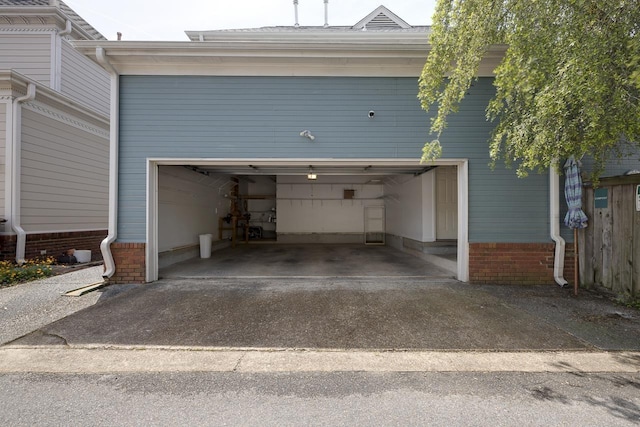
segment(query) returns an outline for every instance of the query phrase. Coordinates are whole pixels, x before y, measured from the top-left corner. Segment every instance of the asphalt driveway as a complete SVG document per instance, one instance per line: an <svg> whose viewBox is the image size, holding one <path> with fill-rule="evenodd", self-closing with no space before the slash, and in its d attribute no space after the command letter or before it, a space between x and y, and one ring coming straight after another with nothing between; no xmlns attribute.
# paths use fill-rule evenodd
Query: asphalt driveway
<svg viewBox="0 0 640 427"><path fill-rule="evenodd" d="M638 312L617 305L593 293L583 292L576 299L569 290L550 285L525 288L517 286L479 286L466 284L450 279L400 278L293 278L167 279L150 284L128 287L113 285L106 288L100 302L95 305L46 326L9 344L32 346L46 345L79 346L85 345L178 346L256 348L459 350L527 351L534 350L640 350L640 317Z"/></svg>

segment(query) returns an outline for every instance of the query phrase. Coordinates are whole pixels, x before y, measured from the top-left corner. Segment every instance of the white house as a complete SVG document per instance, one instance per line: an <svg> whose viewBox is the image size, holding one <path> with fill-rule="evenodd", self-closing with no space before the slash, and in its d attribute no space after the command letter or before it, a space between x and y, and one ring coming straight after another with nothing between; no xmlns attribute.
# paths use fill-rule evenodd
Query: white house
<svg viewBox="0 0 640 427"><path fill-rule="evenodd" d="M108 174L110 85L108 73L73 48L70 40L106 40L103 36L60 0L0 0L0 216L4 221L0 228L1 258L21 260L43 255L56 255L69 248L92 250L93 257L100 257L99 244L107 233L108 209Z"/></svg>

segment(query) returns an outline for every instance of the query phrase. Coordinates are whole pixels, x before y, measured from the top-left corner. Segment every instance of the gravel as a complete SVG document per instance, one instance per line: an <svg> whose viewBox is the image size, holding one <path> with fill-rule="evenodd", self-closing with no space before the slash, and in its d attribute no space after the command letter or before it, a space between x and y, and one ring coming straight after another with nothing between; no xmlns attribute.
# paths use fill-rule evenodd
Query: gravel
<svg viewBox="0 0 640 427"><path fill-rule="evenodd" d="M40 280L25 283L10 287L0 289L0 345L11 341L50 323L96 303L100 296L98 292L92 292L80 297L68 297L63 295L67 292L88 285L102 281L103 266L99 265Z"/></svg>

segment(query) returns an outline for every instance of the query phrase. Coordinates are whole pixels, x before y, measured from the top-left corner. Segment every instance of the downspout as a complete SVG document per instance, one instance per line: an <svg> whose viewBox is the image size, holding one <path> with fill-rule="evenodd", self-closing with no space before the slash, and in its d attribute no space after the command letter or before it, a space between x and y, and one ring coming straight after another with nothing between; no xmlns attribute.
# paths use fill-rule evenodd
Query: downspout
<svg viewBox="0 0 640 427"><path fill-rule="evenodd" d="M58 33L58 34L60 37L71 34L72 28L72 24L71 20L66 20L66 25L64 30Z"/></svg>
<svg viewBox="0 0 640 427"><path fill-rule="evenodd" d="M559 234L560 226L559 185L559 177L554 165L550 165L550 204L550 233L551 237L555 243L554 270L554 279L559 286L564 287L568 283L563 276L565 252L565 241Z"/></svg>
<svg viewBox="0 0 640 427"><path fill-rule="evenodd" d="M119 118L119 78L118 73L109 61L103 47L96 47L96 57L98 62L103 68L109 72L111 79L110 98L110 145L109 178L109 208L108 235L101 243L100 247L104 262L105 269L102 276L107 279L113 276L116 268L110 246L116 240L117 236L118 180L118 140Z"/></svg>
<svg viewBox="0 0 640 427"><path fill-rule="evenodd" d="M21 195L20 181L21 175L21 108L20 104L35 99L36 91L36 85L33 83L28 83L27 88L27 94L14 100L12 113L13 117L13 135L11 165L12 163L11 178L11 228L16 234L16 263L23 264L25 260L26 238L26 233L21 225L20 209Z"/></svg>

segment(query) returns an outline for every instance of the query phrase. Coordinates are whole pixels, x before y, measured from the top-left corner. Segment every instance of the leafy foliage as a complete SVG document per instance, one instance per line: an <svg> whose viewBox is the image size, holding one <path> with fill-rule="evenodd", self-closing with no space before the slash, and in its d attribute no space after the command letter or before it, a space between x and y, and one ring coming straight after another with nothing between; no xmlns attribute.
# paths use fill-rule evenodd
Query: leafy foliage
<svg viewBox="0 0 640 427"><path fill-rule="evenodd" d="M489 143L491 162L503 159L509 164L516 162L518 175L523 176L534 170L544 170L557 159L590 155L595 161L594 177L598 176L607 160L637 149L640 133L639 71L640 57L640 8L635 0L448 0L439 0L434 14L431 41L432 47L419 81L419 98L424 109L428 110L437 105L437 114L430 125L437 139L425 145L423 161L433 160L449 114L455 113L476 75L483 57L492 47L504 45L506 52L495 73L496 94L487 107L487 118L497 122Z"/></svg>
<svg viewBox="0 0 640 427"><path fill-rule="evenodd" d="M48 258L44 259L38 259L28 260L20 266L12 261L0 261L0 287L3 287L22 282L44 278L52 275L53 271L51 265L56 261L52 258Z"/></svg>

